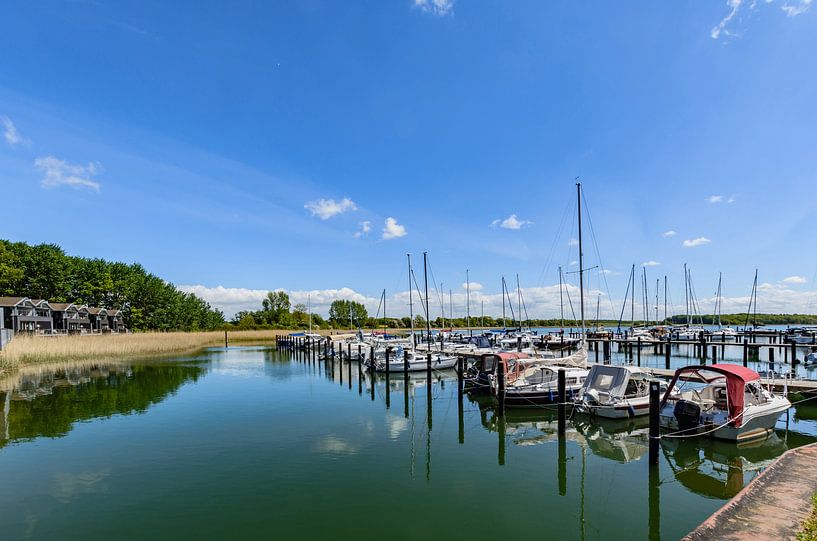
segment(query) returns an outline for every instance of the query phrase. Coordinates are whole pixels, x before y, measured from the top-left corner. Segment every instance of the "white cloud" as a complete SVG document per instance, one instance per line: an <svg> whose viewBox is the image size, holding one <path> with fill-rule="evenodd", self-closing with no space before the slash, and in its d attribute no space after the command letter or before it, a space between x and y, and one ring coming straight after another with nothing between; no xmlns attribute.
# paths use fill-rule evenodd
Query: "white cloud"
<svg viewBox="0 0 817 541"><path fill-rule="evenodd" d="M689 240L683 240L682 246L686 248L696 247L708 244L712 241L704 236Z"/></svg>
<svg viewBox="0 0 817 541"><path fill-rule="evenodd" d="M464 282L461 286L463 290L464 290L470 286L470 291L474 292L475 291L480 291L483 289L483 285L479 283L475 282Z"/></svg>
<svg viewBox="0 0 817 541"><path fill-rule="evenodd" d="M394 217L386 217L385 224L382 230L382 239L386 240L398 238L405 236L407 233L405 226L399 224Z"/></svg>
<svg viewBox="0 0 817 541"><path fill-rule="evenodd" d="M23 138L9 117L0 116L0 124L2 124L4 128L4 138L9 145L14 146L27 143L27 140Z"/></svg>
<svg viewBox="0 0 817 541"><path fill-rule="evenodd" d="M644 267L653 267L661 265L659 264L661 263L653 260L648 260L650 261L643 262L642 265Z"/></svg>
<svg viewBox="0 0 817 541"><path fill-rule="evenodd" d="M578 240L574 238L570 238L567 244L569 245L567 246L577 246L578 244Z"/></svg>
<svg viewBox="0 0 817 541"><path fill-rule="evenodd" d="M350 211L358 210L355 204L350 198L344 198L340 201L336 201L332 199L324 199L322 198L316 201L309 201L304 206L313 216L317 216L322 220L326 220L335 216Z"/></svg>
<svg viewBox="0 0 817 541"><path fill-rule="evenodd" d="M514 230L518 230L524 227L530 226L534 222L519 219L516 214L511 214L509 217L503 220L499 219L494 220L491 225L495 227L498 226L507 229Z"/></svg>
<svg viewBox="0 0 817 541"><path fill-rule="evenodd" d="M726 35L732 35L728 30L727 26L730 22L737 14L742 4L742 0L727 0L727 5L731 11L720 21L720 23L711 30L710 35L713 39L718 39L722 33Z"/></svg>
<svg viewBox="0 0 817 541"><path fill-rule="evenodd" d="M734 195L730 195L726 202L729 204L731 204L735 202L736 200L736 195L732 194Z"/></svg>
<svg viewBox="0 0 817 541"><path fill-rule="evenodd" d="M442 16L453 14L454 0L414 0L414 6L424 12Z"/></svg>
<svg viewBox="0 0 817 541"><path fill-rule="evenodd" d="M806 278L800 276L794 275L796 276L791 276L787 277L782 280L783 283L792 284L803 284L807 283L807 282Z"/></svg>
<svg viewBox="0 0 817 541"><path fill-rule="evenodd" d="M360 223L360 229L353 234L354 238L359 238L367 234L371 231L371 221L364 221Z"/></svg>
<svg viewBox="0 0 817 541"><path fill-rule="evenodd" d="M48 188L57 187L64 185L79 189L90 189L96 191L100 190L101 185L92 179L100 170L99 164L91 162L86 166L71 164L65 161L52 156L36 158L34 165L44 173L44 177L41 181L41 185Z"/></svg>
<svg viewBox="0 0 817 541"><path fill-rule="evenodd" d="M787 2L780 8L790 17L796 16L801 14L808 10L813 0L796 0L792 2Z"/></svg>
<svg viewBox="0 0 817 541"><path fill-rule="evenodd" d="M227 288L220 286L211 288L201 285L181 285L178 289L196 294L210 303L213 307L223 310L229 320L240 310L259 310L268 289ZM791 289L785 284L762 283L758 287L758 312L769 313L809 313L817 299L816 294ZM276 290L288 293L292 305L311 303L312 312L327 316L332 300L343 299L352 300L364 304L371 315L375 314L380 303L380 291L371 297L347 287L336 289L306 290ZM534 318L558 317L560 312L559 284L521 289L529 317ZM499 292L485 292L484 288L472 287L470 293L472 322L478 319L483 303L486 316L498 317L502 311L503 295ZM388 294L389 317L403 317L409 314L409 292L405 290ZM751 287L751 275L745 281L745 295L733 297L723 297L723 313L745 313ZM600 304L600 317L618 319L621 304L621 298L612 298L612 304L605 297ZM464 287L453 293L454 317L466 317L467 295ZM563 291L568 291L578 316L578 286L573 283L564 283ZM431 291L431 315L434 319L442 314L436 293ZM710 311L715 302L713 297L697 299L704 312ZM419 314L423 310L415 289L413 293L414 313ZM601 292L594 290L585 293L593 300ZM571 312L565 295L565 316L570 317ZM578 280L578 274L568 275L569 280ZM446 316L450 313L446 294ZM595 310L595 299L592 303Z"/></svg>
<svg viewBox="0 0 817 541"><path fill-rule="evenodd" d="M730 31L728 27L735 22L739 23L748 17L738 15L746 4L743 0L727 0L726 4L729 10L728 14L722 19L718 25L711 29L710 34L712 38L717 40L721 35L730 36L736 36L734 32ZM807 11L814 0L787 0L782 4L781 9L789 17L793 17L801 14ZM746 9L750 12L754 12L757 8L758 4L758 0L752 0ZM765 4L771 4L774 0L765 0Z"/></svg>
<svg viewBox="0 0 817 541"><path fill-rule="evenodd" d="M723 201L723 196L721 195L712 195L708 197L707 196L706 201L707 203L712 204L719 203Z"/></svg>
<svg viewBox="0 0 817 541"><path fill-rule="evenodd" d="M662 237L666 238L670 238L676 235L676 232L673 230L669 230L662 233Z"/></svg>

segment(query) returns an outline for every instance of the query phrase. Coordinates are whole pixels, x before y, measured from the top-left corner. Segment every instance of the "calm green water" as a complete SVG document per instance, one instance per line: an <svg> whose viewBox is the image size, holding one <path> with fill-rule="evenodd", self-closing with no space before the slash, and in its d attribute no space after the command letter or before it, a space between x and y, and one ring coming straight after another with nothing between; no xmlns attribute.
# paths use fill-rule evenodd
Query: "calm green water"
<svg viewBox="0 0 817 541"><path fill-rule="evenodd" d="M560 443L551 411L508 412L504 420L496 418L489 406L465 397L460 421L455 374L435 374L429 398L424 374L405 385L401 374L389 383L378 378L372 395L368 375L358 380L357 365L330 368L289 358L270 349L249 347L210 351L170 361L76 367L61 372L19 376L0 385L4 407L0 416L0 539L223 539L227 538L372 539L491 539L530 536L558 539L677 539L706 518L785 449L815 441L817 409L793 409L787 433L783 418L778 436L747 449L705 440L663 445L659 470L650 478L644 423L602 424L577 416L569 423L567 437Z"/></svg>

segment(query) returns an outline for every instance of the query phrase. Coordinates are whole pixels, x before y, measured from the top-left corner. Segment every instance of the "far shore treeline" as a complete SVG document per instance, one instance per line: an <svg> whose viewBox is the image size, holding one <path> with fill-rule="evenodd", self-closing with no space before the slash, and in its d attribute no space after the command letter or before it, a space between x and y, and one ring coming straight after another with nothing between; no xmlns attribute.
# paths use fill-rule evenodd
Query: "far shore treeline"
<svg viewBox="0 0 817 541"><path fill-rule="evenodd" d="M272 291L264 298L260 311L239 311L225 327L240 330L279 329L308 330L310 324L310 315L306 305L298 304L292 306L288 295L282 291ZM331 303L328 318L315 313L310 314L312 330L347 329L411 329L411 320L408 316L397 318L370 317L364 305L358 302L346 300L336 300ZM757 325L817 324L817 315L791 314L752 314L747 318L747 314L725 314L720 316L721 325L739 327ZM580 326L580 321L564 319L527 319L521 322L523 327L557 327L576 328ZM470 318L470 326L490 328L515 327L519 324L509 318L504 321L501 317L475 316ZM433 328L453 328L464 329L469 325L467 317L445 318L438 317L430 321ZM612 320L589 320L585 321L588 328L602 326L614 330L618 328L620 322ZM693 324L718 325L718 315L695 315ZM676 315L657 324L686 324L686 315ZM425 319L417 314L414 319L414 329L421 330L426 327ZM621 328L629 328L631 321L621 321ZM634 325L644 325L644 321L636 321ZM656 322L646 322L648 326Z"/></svg>
<svg viewBox="0 0 817 541"><path fill-rule="evenodd" d="M54 302L69 302L122 310L126 328L136 331L188 331L221 329L224 325L223 312L214 309L205 301L193 294L180 291L173 285L146 271L141 265L69 256L59 246L51 244L29 245L23 242L12 242L0 239L0 296L22 296Z"/></svg>

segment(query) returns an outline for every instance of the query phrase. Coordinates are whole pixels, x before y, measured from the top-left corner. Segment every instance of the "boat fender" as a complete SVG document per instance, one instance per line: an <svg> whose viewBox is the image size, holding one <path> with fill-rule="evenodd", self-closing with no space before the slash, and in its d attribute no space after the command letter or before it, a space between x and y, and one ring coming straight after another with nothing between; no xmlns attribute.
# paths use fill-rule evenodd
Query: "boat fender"
<svg viewBox="0 0 817 541"><path fill-rule="evenodd" d="M627 409L629 418L634 418L635 416L635 411L632 405L628 405L628 407Z"/></svg>

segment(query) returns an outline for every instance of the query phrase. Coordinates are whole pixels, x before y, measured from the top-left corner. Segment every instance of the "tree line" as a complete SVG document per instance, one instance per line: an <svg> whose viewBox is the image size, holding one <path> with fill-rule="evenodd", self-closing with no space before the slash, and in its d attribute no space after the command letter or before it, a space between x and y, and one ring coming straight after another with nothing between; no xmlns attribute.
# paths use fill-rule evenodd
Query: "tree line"
<svg viewBox="0 0 817 541"><path fill-rule="evenodd" d="M23 242L12 242L0 239L0 296L16 296L47 300L53 302L67 302L122 310L126 327L135 331L155 330L160 331L182 330L187 331L220 329L224 324L224 313L211 307L207 302L193 294L180 291L172 284L146 271L141 265L70 256L55 244L30 245Z"/></svg>

